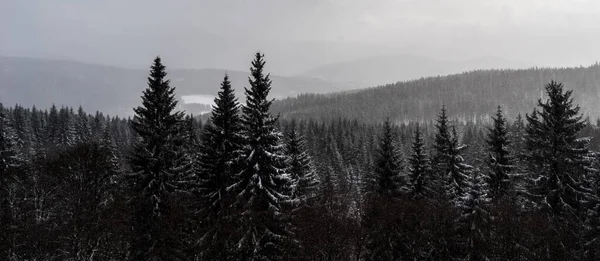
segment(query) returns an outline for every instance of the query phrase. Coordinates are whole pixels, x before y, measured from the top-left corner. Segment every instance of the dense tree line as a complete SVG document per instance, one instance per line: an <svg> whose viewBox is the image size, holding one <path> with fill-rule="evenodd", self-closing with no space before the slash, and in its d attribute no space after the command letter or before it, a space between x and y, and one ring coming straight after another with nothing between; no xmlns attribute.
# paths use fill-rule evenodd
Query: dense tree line
<svg viewBox="0 0 600 261"><path fill-rule="evenodd" d="M599 248L600 198L597 151L599 147L600 130L583 117L578 106L573 103L573 92L553 80L545 86L546 95L531 112L510 120L499 105L489 121L465 122L452 117L451 106L441 106L435 120L395 124L389 119L377 124L345 119L280 119L271 112L271 83L263 55L258 53L253 61L244 104L236 99L234 88L225 74L208 121L204 123L177 110L176 92L159 57L154 60L140 106L136 108L134 118L122 119L65 107L42 110L17 106L0 109L0 257L4 260L558 260L595 260Z"/></svg>
<svg viewBox="0 0 600 261"><path fill-rule="evenodd" d="M508 115L526 114L534 106L537 99L545 97L544 85L552 80L556 80L575 90L574 98L584 109L583 113L595 117L599 109L597 101L600 97L596 89L600 84L600 65L595 64L588 67L566 68L542 68L495 70L480 70L445 76L428 77L360 90L326 94L314 94L308 93L278 101L273 106L274 111L293 118L330 120L340 118L357 119L361 121L376 124L390 118L392 122L427 121L435 118L441 106L445 104L448 109L449 116L464 121L488 120L499 104L504 107Z"/></svg>

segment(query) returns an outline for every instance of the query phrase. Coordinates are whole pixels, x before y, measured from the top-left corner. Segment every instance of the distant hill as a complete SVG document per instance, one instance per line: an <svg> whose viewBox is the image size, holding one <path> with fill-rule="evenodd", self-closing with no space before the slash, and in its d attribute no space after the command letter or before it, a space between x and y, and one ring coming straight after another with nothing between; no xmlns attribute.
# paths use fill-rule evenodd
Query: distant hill
<svg viewBox="0 0 600 261"><path fill-rule="evenodd" d="M341 118L357 119L366 122L382 122L387 116L396 121L421 120L435 120L441 106L445 104L450 116L463 120L476 120L489 119L488 115L495 112L497 104L503 106L509 118L513 119L519 113L530 113L539 98L543 97L545 85L552 79L564 83L566 89L574 89L574 103L581 105L582 111L594 119L600 115L600 65L596 64L588 67L566 68L537 68L513 70L480 70L445 76L430 77L396 83L357 91L328 94L309 94L277 101L273 106L274 111L282 113L282 117L311 118L326 120Z"/></svg>
<svg viewBox="0 0 600 261"><path fill-rule="evenodd" d="M88 111L98 110L114 115L128 116L132 114L132 108L140 103L140 97L146 86L146 78L149 70L135 69L129 69L67 61L28 58L8 57L0 57L0 102L9 105L20 104L27 107L35 105L41 108L47 108L53 103L59 105L77 106L82 105ZM177 69L169 68L167 63L168 77L177 88L177 95L216 95L224 74L227 72L238 95L243 97L243 87L248 85L247 77L250 73L239 71L227 71L223 69ZM272 95L279 98L294 96L301 93L324 93L358 88L358 85L335 83L319 79L307 77L285 77L272 75L273 87Z"/></svg>
<svg viewBox="0 0 600 261"><path fill-rule="evenodd" d="M406 55L397 55L393 56L380 56L326 65L315 68L299 74L299 75L315 77L330 81L341 82L350 82L364 86L374 86L401 81L413 80L423 77L453 74L468 71L482 69L514 69L531 67L533 65L520 62L511 61L492 57L484 57L459 61L448 61L436 60L420 56Z"/></svg>

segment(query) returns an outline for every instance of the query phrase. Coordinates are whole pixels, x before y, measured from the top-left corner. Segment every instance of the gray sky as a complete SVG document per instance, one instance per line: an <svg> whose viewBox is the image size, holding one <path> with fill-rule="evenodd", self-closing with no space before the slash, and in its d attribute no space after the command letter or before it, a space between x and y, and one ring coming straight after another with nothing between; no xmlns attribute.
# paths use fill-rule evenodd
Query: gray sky
<svg viewBox="0 0 600 261"><path fill-rule="evenodd" d="M570 0L294 0L171 0L167 1L149 0L0 0L0 55L47 57L132 67L146 67L155 55L160 54L170 67L246 69L255 50L265 51L272 72L283 75L298 73L319 65L374 56L405 54L418 55L443 60L459 60L486 56L490 56L540 65L558 66L589 65L600 58L600 1Z"/></svg>

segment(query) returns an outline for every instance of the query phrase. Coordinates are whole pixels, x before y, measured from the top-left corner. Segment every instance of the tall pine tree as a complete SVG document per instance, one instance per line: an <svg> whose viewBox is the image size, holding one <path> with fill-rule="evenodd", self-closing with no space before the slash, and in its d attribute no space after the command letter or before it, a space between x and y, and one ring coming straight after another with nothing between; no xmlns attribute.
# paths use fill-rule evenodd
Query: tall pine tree
<svg viewBox="0 0 600 261"><path fill-rule="evenodd" d="M510 173L514 168L513 161L508 150L510 143L508 137L508 130L506 126L506 120L503 115L501 107L499 105L498 107L496 115L493 119L493 127L488 128L488 136L486 140L489 155L488 164L488 174L486 180L489 192L489 196L495 199L499 199L508 193L512 187Z"/></svg>
<svg viewBox="0 0 600 261"><path fill-rule="evenodd" d="M449 170L449 150L451 139L451 135L448 123L445 106L443 106L438 117L436 125L435 124L436 130L433 143L433 153L431 163L434 176L432 179L432 185L435 191L442 194L443 185Z"/></svg>
<svg viewBox="0 0 600 261"><path fill-rule="evenodd" d="M538 99L539 112L536 108L531 115L526 115L528 123L526 130L526 149L532 177L530 190L530 194L537 196L536 202L543 208L549 208L554 214L567 213L578 213L591 196L586 185L585 175L591 162L588 146L589 139L580 139L577 134L587 125L581 116L579 105L573 105L572 90L565 91L562 84L552 81L544 87L548 96L547 100Z"/></svg>
<svg viewBox="0 0 600 261"><path fill-rule="evenodd" d="M393 198L398 196L406 190L402 174L403 168L399 150L397 147L394 131L393 131L391 123L388 118L384 123L382 136L380 137L379 146L376 159L375 160L374 173L372 182L374 182L373 192L376 192L378 195Z"/></svg>
<svg viewBox="0 0 600 261"><path fill-rule="evenodd" d="M232 202L232 198L227 188L232 185L235 180L235 176L240 170L240 155L243 144L241 129L241 119L239 115L239 105L228 77L225 75L213 108L211 118L202 133L198 162L200 183L199 192L203 206L202 215L204 224L200 241L203 250L201 254L203 258L223 260L231 259L235 242L230 238L233 227L229 209Z"/></svg>
<svg viewBox="0 0 600 261"><path fill-rule="evenodd" d="M165 78L167 74L160 58L158 56L151 67L150 77L148 77L148 88L143 92L142 105L134 109L135 115L132 123L132 127L138 137L130 160L130 164L133 171L131 175L133 182L132 192L134 196L135 222L134 227L133 260L172 260L182 258L177 251L179 242L174 235L174 222L171 218L175 200L173 193L179 188L179 183L183 178L185 167L188 163L182 151L183 136L181 130L183 113L174 111L177 105L174 92L175 88L170 86L170 81Z"/></svg>
<svg viewBox="0 0 600 261"><path fill-rule="evenodd" d="M301 202L304 202L315 197L316 190L319 184L319 181L314 168L311 157L308 154L305 148L305 142L303 137L298 132L295 122L293 122L287 132L285 153L288 157L287 164L289 173L292 179L294 186L292 191L293 197Z"/></svg>
<svg viewBox="0 0 600 261"><path fill-rule="evenodd" d="M409 188L414 196L418 196L429 193L431 189L427 183L428 181L428 175L430 174L430 170L429 161L425 149L424 141L420 130L418 124L417 125L414 134L414 139L412 145L412 153L409 159L409 180L410 188Z"/></svg>
<svg viewBox="0 0 600 261"><path fill-rule="evenodd" d="M281 141L282 134L276 129L277 119L268 111L273 101L267 98L272 85L268 74L264 75L264 55L257 53L251 67L250 89L245 88L246 104L242 109L243 114L242 122L245 145L242 156L243 161L243 168L237 177L237 181L232 188L236 191L236 202L239 209L239 216L241 235L237 242L238 250L237 256L244 260L280 260L284 258L286 242L290 239L289 230L289 223L286 216L284 205L290 198L291 179L286 171L284 147Z"/></svg>
<svg viewBox="0 0 600 261"><path fill-rule="evenodd" d="M458 135L455 128L453 127L449 143L448 143L446 159L447 159L446 165L448 166L447 173L445 177L446 181L446 190L445 188L446 195L450 201L456 204L460 201L458 200L469 187L468 183L472 168L471 166L465 163L464 159L461 155L461 153L466 147L460 144L458 139Z"/></svg>

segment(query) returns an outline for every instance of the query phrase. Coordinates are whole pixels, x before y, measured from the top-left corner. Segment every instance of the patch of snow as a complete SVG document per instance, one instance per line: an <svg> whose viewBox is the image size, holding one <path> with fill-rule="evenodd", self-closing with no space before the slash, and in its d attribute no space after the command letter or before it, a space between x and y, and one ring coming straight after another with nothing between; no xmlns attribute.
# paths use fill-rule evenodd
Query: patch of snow
<svg viewBox="0 0 600 261"><path fill-rule="evenodd" d="M215 96L211 95L184 95L180 98L182 98L184 104L205 104L212 105L214 102Z"/></svg>

